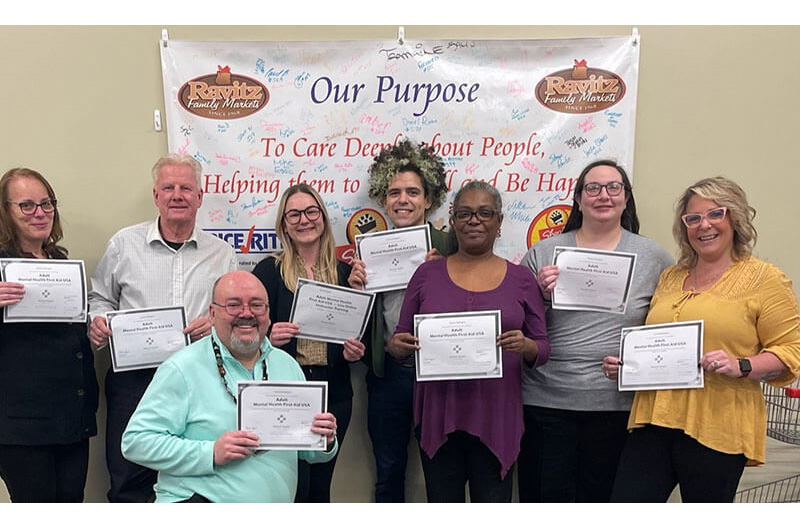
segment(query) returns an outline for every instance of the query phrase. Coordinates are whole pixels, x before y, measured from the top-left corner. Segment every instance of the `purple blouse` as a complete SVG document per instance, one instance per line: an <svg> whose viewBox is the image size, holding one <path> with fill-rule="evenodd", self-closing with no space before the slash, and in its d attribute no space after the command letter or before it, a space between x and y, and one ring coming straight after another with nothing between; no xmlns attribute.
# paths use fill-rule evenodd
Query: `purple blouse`
<svg viewBox="0 0 800 528"><path fill-rule="evenodd" d="M495 379L415 382L414 397L414 424L421 429L420 446L431 459L447 439L447 434L459 430L467 432L479 438L501 462L501 475L503 479L519 455L523 426L521 391L522 358L520 354L503 351L503 377ZM550 354L550 347L546 332L544 303L532 272L527 268L507 262L507 270L504 279L496 289L482 292L467 291L456 285L447 272L445 258L423 263L415 272L408 285L396 332L414 333L413 318L415 314L491 310L501 309L501 326L503 332L518 329L537 343L539 352L533 368L546 362Z"/></svg>

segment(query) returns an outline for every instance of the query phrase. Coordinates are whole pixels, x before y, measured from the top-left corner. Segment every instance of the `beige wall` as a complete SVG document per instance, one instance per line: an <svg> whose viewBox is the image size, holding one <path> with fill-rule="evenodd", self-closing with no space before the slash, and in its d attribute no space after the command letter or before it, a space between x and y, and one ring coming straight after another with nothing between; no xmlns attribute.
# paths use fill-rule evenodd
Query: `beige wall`
<svg viewBox="0 0 800 528"><path fill-rule="evenodd" d="M643 232L673 252L670 230L674 200L686 185L703 177L724 174L742 183L758 213L756 224L760 233L757 255L781 267L790 278L800 282L798 239L800 180L791 158L797 145L800 110L797 99L800 76L796 55L800 45L800 27L695 27L638 27L642 40L634 182ZM83 258L91 275L109 237L120 227L154 217L148 168L167 148L166 134L153 131L153 109L163 110L158 42L161 26L111 27L14 27L0 27L0 88L3 124L0 128L0 170L26 165L42 172L56 188L65 225L65 242L74 258ZM398 32L395 26L235 27L168 26L171 40L318 40L393 39ZM354 417L335 474L333 496L336 501L371 501L372 459L365 426L363 368L354 369L355 390ZM633 29L627 26L537 27L405 26L407 39L446 38L489 38L510 39L626 35ZM86 501L103 502L107 485L101 434L93 440ZM413 452L409 500L425 500L417 455ZM109 362L107 357L97 357L97 368L101 382ZM102 401L98 421L103 424L105 408ZM9 500L0 483L0 502Z"/></svg>

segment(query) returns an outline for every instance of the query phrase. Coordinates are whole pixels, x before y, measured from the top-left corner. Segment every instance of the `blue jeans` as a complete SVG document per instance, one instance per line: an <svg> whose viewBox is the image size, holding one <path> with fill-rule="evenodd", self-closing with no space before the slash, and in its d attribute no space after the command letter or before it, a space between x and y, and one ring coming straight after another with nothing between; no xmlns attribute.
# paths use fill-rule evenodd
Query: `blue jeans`
<svg viewBox="0 0 800 528"><path fill-rule="evenodd" d="M619 459L628 436L627 423L629 411L575 411L524 405L525 431L518 460L519 502L609 502Z"/></svg>
<svg viewBox="0 0 800 528"><path fill-rule="evenodd" d="M413 425L413 391L415 374L413 367L406 367L387 354L385 365L385 376L381 378L377 377L370 371L366 377L368 393L368 430L372 445L376 468L375 502L405 502L405 478L408 455L407 451Z"/></svg>

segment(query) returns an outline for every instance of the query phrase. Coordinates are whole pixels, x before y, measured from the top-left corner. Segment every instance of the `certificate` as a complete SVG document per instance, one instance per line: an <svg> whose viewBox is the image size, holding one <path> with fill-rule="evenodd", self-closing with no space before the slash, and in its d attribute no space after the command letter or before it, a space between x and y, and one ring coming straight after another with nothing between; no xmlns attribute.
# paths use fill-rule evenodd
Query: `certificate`
<svg viewBox="0 0 800 528"><path fill-rule="evenodd" d="M374 302L375 294L300 278L297 283L290 315L289 322L299 324L300 332L296 337L341 344L348 338L354 338L360 340L366 328Z"/></svg>
<svg viewBox="0 0 800 528"><path fill-rule="evenodd" d="M479 379L484 378L501 378L503 374L502 367L502 350L497 344L497 337L501 332L501 311L496 310L468 312L432 314L418 314L414 316L415 334L419 341L420 348L416 354L416 381Z"/></svg>
<svg viewBox="0 0 800 528"><path fill-rule="evenodd" d="M702 369L699 364L702 355L703 333L703 320L685 322L622 328L621 332L620 351L621 365L618 378L618 387L620 391L699 388L704 387L704 378Z"/></svg>
<svg viewBox="0 0 800 528"><path fill-rule="evenodd" d="M25 288L24 296L19 302L4 307L4 322L9 323L32 322L51 322L86 323L88 311L84 262L80 260L46 259L0 259L0 276L4 282L22 283Z"/></svg>
<svg viewBox="0 0 800 528"><path fill-rule="evenodd" d="M113 371L118 372L157 367L172 354L189 344L189 335L182 333L187 324L183 306L137 309L112 312L106 314L107 323L112 332L109 342Z"/></svg>
<svg viewBox="0 0 800 528"><path fill-rule="evenodd" d="M595 311L621 314L625 312L631 286L636 259L636 254L558 246L554 250L554 263L559 269L559 275L551 297L553 309Z"/></svg>
<svg viewBox="0 0 800 528"><path fill-rule="evenodd" d="M326 436L310 431L315 413L326 412L327 404L327 382L284 382L262 381L238 381L237 386L237 428L255 433L259 436L258 450L327 450Z"/></svg>
<svg viewBox="0 0 800 528"><path fill-rule="evenodd" d="M364 287L365 291L378 292L405 289L413 273L424 260L426 255L431 248L430 232L428 224L419 226L376 232L355 236L355 242L358 258L365 262L367 281Z"/></svg>

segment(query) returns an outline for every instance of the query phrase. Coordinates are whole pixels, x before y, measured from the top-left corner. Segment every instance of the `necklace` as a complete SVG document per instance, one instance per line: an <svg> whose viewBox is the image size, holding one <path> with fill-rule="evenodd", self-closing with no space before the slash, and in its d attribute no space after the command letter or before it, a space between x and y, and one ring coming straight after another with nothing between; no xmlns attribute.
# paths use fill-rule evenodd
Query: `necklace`
<svg viewBox="0 0 800 528"><path fill-rule="evenodd" d="M228 386L226 379L226 371L223 364L220 349L212 335L211 342L218 370L224 387L226 391L231 397L236 405L237 399ZM268 381L268 376L266 358L262 359L262 381Z"/></svg>

